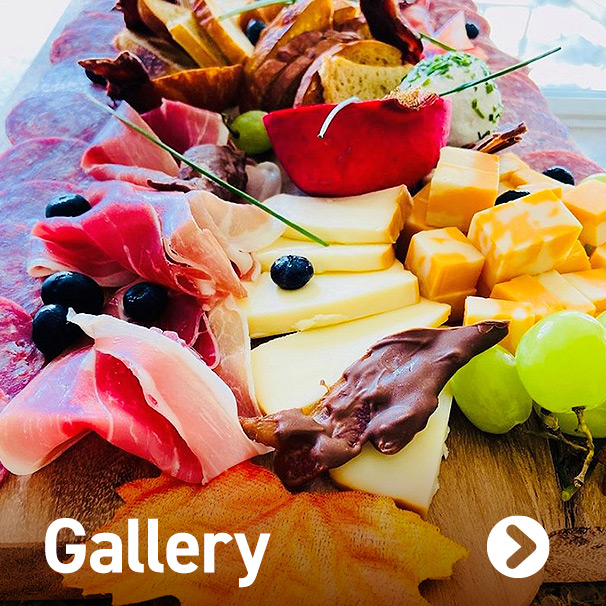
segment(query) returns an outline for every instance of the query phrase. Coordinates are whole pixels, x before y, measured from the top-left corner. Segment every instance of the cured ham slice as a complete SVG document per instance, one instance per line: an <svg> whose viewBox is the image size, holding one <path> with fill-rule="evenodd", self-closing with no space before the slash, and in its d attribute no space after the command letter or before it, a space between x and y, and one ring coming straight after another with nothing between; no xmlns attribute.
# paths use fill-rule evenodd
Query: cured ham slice
<svg viewBox="0 0 606 606"><path fill-rule="evenodd" d="M7 299L0 297L0 411L4 404L4 400L9 400L20 392L40 370L44 363L44 357L32 342L32 320L30 315L18 305Z"/></svg>
<svg viewBox="0 0 606 606"><path fill-rule="evenodd" d="M178 174L178 164L170 154L115 118L104 127L82 157L82 169L93 177L100 180L109 180L116 179L126 181L142 186L147 186L149 180L164 182L167 176L175 178ZM118 112L149 133L154 135L181 153L194 146L203 144L226 145L229 133L220 114L197 108L179 102L164 101L162 106L141 116L125 102L121 104Z"/></svg>
<svg viewBox="0 0 606 606"><path fill-rule="evenodd" d="M198 145L211 144L222 146L228 143L229 131L225 125L222 116L218 113L194 107L181 102L164 100L161 106L142 115L142 117L154 133L165 143L182 154L187 150Z"/></svg>
<svg viewBox="0 0 606 606"><path fill-rule="evenodd" d="M217 304L208 314L208 319L212 333L216 339L219 358L214 370L225 382L231 389L235 396L238 406L238 414L243 417L251 417L257 415L259 410L255 397L251 362L251 347L247 321L233 298L228 297Z"/></svg>
<svg viewBox="0 0 606 606"><path fill-rule="evenodd" d="M227 385L205 365L195 352L157 330L126 323L113 317L78 314L71 317L94 341L94 346L67 354L48 365L0 414L0 459L9 471L20 474L32 473L54 459L87 433L94 431L115 445L150 461L167 473L189 482L207 482L232 466L267 451L247 439L239 424L235 399Z"/></svg>
<svg viewBox="0 0 606 606"><path fill-rule="evenodd" d="M218 347L217 342L211 330L207 314L198 300L192 296L170 290L167 308L158 322L157 327L166 332L174 333L187 345L195 349L210 368L214 368L218 361ZM115 293L106 306L105 313L126 321L130 321L124 312L123 303L124 294L133 284L129 284Z"/></svg>
<svg viewBox="0 0 606 606"><path fill-rule="evenodd" d="M207 192L158 192L136 187L127 183L114 182L91 189L87 196L94 206L90 211L76 218L51 218L37 224L32 231L44 244L44 248L37 251L30 263L30 273L35 276L44 276L60 268L75 270L90 276L105 286L122 286L135 280L137 276L202 299L211 307L215 299L232 294L239 298L246 295L240 279L255 276L258 266L251 252L270 244L284 231L281 224L255 207L226 202Z"/></svg>
<svg viewBox="0 0 606 606"><path fill-rule="evenodd" d="M121 122L117 119L111 119L99 133L91 145L83 154L81 164L83 170L96 179L101 180L122 180L146 187L148 179L162 179L168 175L176 177L178 173L178 165L170 154ZM118 109L118 113L149 133L154 134L140 115L127 104L123 102Z"/></svg>
<svg viewBox="0 0 606 606"><path fill-rule="evenodd" d="M111 356L100 354L89 346L52 361L0 414L0 459L8 470L19 475L33 473L54 460L78 440L93 431L116 446L150 461L167 473L189 482L199 482L202 478L202 470L199 462L171 424L161 415L148 406L140 384L124 364Z"/></svg>

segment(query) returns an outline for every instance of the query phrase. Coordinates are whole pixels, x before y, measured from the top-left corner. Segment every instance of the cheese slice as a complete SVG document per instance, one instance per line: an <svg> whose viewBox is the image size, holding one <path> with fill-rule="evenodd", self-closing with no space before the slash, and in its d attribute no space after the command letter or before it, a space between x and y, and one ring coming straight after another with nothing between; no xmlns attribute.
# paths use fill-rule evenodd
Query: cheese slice
<svg viewBox="0 0 606 606"><path fill-rule="evenodd" d="M298 255L306 257L312 264L316 274L331 272L356 272L375 271L389 268L395 262L395 252L393 246L388 243L382 244L340 245L336 244L326 247L311 241L300 241L282 237L266 248L255 252L255 256L261 264L262 271L269 271L274 261L283 255Z"/></svg>
<svg viewBox="0 0 606 606"><path fill-rule="evenodd" d="M595 248L590 258L590 267L584 267L576 269L570 271L582 271L590 269L606 268L606 244L604 244Z"/></svg>
<svg viewBox="0 0 606 606"><path fill-rule="evenodd" d="M276 285L267 272L262 273L256 281L245 285L249 297L240 301L241 309L247 318L251 337L256 338L310 329L339 323L400 308L417 303L419 299L418 280L397 261L390 268L382 271L361 273L331 273L314 275L307 285L297 290L283 290Z"/></svg>
<svg viewBox="0 0 606 606"><path fill-rule="evenodd" d="M279 194L265 201L267 206L330 243L347 244L394 243L400 234L412 204L410 195L405 185L394 188L346 198L319 198L286 194ZM305 236L289 227L285 232L286 237L298 240L309 240Z"/></svg>
<svg viewBox="0 0 606 606"><path fill-rule="evenodd" d="M550 292L562 302L566 310L575 310L592 315L595 314L596 309L595 305L565 279L559 272L553 270L536 276L537 280Z"/></svg>
<svg viewBox="0 0 606 606"><path fill-rule="evenodd" d="M415 234L422 231L435 229L426 222L427 206L430 184L426 184L412 199L412 207L407 217L400 240L398 242L399 249L400 243L406 248Z"/></svg>
<svg viewBox="0 0 606 606"><path fill-rule="evenodd" d="M447 453L445 442L449 432L448 425L452 401L452 396L447 388L440 396L437 410L431 415L425 429L418 433L409 444L398 453L391 455L380 454L371 444L366 444L359 455L344 465L329 472L333 482L342 487L390 497L403 507L414 510L425 518L432 500L439 487L438 477L442 459Z"/></svg>
<svg viewBox="0 0 606 606"><path fill-rule="evenodd" d="M355 321L293 334L272 340L257 347L252 352L252 367L256 397L262 411L267 414L290 408L303 408L313 405L325 395L327 387L335 383L347 368L358 359L375 343L386 336L415 327L438 327L448 319L450 309L447 305L422 300L417 304Z"/></svg>

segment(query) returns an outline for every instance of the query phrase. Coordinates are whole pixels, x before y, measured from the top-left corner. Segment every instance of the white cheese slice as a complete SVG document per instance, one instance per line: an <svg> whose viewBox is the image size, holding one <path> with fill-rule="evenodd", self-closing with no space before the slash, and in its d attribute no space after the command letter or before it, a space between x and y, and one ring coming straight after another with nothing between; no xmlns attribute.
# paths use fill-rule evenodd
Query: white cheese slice
<svg viewBox="0 0 606 606"><path fill-rule="evenodd" d="M358 359L377 341L392 334L415 327L438 327L448 319L450 309L448 305L422 300L418 304L343 324L288 335L260 345L252 351L252 367L256 397L261 410L267 414L290 408L305 408L315 403L326 393L326 389L340 378L346 368Z"/></svg>
<svg viewBox="0 0 606 606"><path fill-rule="evenodd" d="M267 206L328 242L346 244L385 243L395 243L404 225L407 214L412 205L410 195L405 185L394 188L370 193L358 196L342 198L318 198L285 194L279 194L265 201ZM288 227L284 234L289 238L307 241L307 237Z"/></svg>
<svg viewBox="0 0 606 606"><path fill-rule="evenodd" d="M329 472L332 480L338 485L342 487L390 497L403 506L416 512L425 517L433 497L439 486L438 479L441 462L446 453L445 441L449 432L448 424L453 396L445 389L440 396L437 410L431 415L425 429L417 434L409 444L398 453L391 455L380 454L369 442L365 445L359 455L344 465Z"/></svg>
<svg viewBox="0 0 606 606"><path fill-rule="evenodd" d="M393 247L390 243L378 244L356 244L344 245L334 244L326 247L311 241L302 241L281 237L269 246L254 253L261 265L262 271L269 271L274 261L284 255L297 255L306 257L312 264L316 274L331 272L359 272L376 271L389 268L395 260L395 252Z"/></svg>
<svg viewBox="0 0 606 606"><path fill-rule="evenodd" d="M382 271L361 273L331 273L314 275L308 284L297 290L283 290L276 285L267 272L261 274L257 280L245 285L249 297L240 301L241 309L247 318L251 337L255 338L282 334L336 324L415 304L419 301L418 283L415 276L396 261L390 268Z"/></svg>

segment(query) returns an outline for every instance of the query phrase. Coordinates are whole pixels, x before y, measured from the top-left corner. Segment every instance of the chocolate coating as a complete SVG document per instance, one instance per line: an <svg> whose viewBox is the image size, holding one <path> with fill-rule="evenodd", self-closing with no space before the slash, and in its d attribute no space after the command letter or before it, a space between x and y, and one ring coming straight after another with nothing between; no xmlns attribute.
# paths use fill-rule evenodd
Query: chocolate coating
<svg viewBox="0 0 606 606"><path fill-rule="evenodd" d="M241 420L244 430L251 439L276 448L274 464L276 472L288 487L300 486L327 470L342 465L357 455L368 440L382 453L395 454L410 442L415 435L425 427L430 416L437 408L439 394L455 372L475 356L500 342L508 334L507 322L487 321L471 326L442 329L418 328L395 334L378 342L360 359L351 365L309 415L298 409L285 410L268 416Z"/></svg>

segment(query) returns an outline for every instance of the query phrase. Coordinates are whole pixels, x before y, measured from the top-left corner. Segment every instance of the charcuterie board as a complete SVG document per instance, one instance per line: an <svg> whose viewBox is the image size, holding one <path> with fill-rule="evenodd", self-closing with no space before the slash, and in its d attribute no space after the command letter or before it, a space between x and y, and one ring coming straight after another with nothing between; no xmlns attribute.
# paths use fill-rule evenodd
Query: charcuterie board
<svg viewBox="0 0 606 606"><path fill-rule="evenodd" d="M449 453L440 470L438 490L426 517L447 536L469 549L469 557L457 563L451 579L425 582L421 592L431 604L461 606L476 603L486 606L529 604L543 583L606 582L606 499L601 493L603 466L598 466L590 482L568 503L563 502L556 467L557 449L532 422L499 437L476 429L454 405L447 444ZM60 576L49 568L44 558L44 536L49 524L60 517L71 517L80 521L90 533L110 521L122 502L115 489L132 480L157 476L159 472L153 464L119 449L95 435L87 435L47 466L31 475L10 475L0 490L0 599L13 600L46 599L67 599L79 597L79 591L63 585ZM494 569L486 554L486 541L491 528L502 519L512 515L526 515L539 521L551 536L551 555L544 570L526 579L508 579ZM50 44L72 20L79 18L84 3L75 0L32 66L5 113L22 97L43 82L48 93L57 85L47 75ZM82 118L81 136L87 141L109 119L93 109ZM77 142L60 151L59 158L80 157L86 146ZM79 164L57 180L86 181ZM337 489L325 476L315 480L313 486L322 491ZM107 41L97 40L91 53L104 53ZM79 68L73 72L90 89L89 82ZM272 467L271 456L263 456L258 459L262 465ZM507 85L518 91L519 82L513 77ZM542 121L538 107L529 120ZM576 156L574 145L571 141L567 152ZM529 146L544 143L529 137ZM19 128L38 128L20 121ZM53 170L65 170L59 161ZM92 94L105 97L96 87ZM460 2L466 12L470 10L466 2ZM41 179L34 166L34 179ZM276 334L291 332L285 329Z"/></svg>

